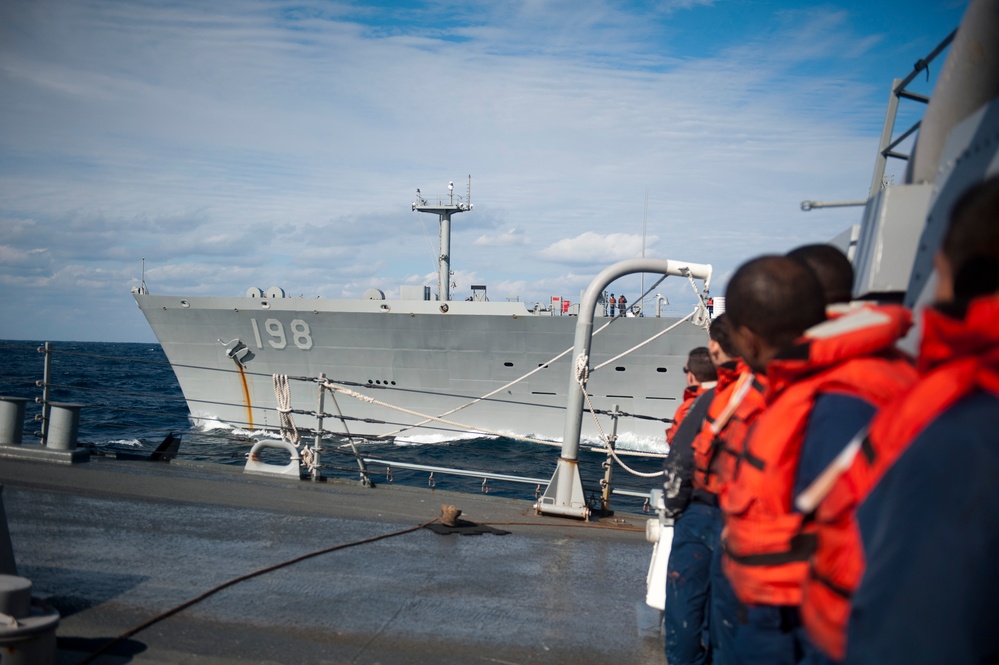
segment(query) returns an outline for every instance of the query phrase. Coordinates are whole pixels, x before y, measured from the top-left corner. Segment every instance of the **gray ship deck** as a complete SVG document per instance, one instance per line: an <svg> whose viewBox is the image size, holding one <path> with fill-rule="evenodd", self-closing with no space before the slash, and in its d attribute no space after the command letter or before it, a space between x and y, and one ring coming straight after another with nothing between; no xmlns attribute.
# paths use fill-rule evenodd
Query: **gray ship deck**
<svg viewBox="0 0 999 665"><path fill-rule="evenodd" d="M58 630L60 664L77 663L103 642L227 580L311 552L416 526L438 516L442 502L462 508L464 519L510 531L509 535L438 535L427 528L322 555L238 584L134 635L96 663L413 663L663 663L661 640L644 603L645 577L652 548L642 532L605 528L624 525L644 530L644 516L624 515L591 524L534 515L531 502L386 485L369 490L349 484L299 482L249 475L222 465L166 464L99 459L73 466L7 460L0 462L0 480L19 573L33 581L36 593L48 593L64 616Z"/></svg>

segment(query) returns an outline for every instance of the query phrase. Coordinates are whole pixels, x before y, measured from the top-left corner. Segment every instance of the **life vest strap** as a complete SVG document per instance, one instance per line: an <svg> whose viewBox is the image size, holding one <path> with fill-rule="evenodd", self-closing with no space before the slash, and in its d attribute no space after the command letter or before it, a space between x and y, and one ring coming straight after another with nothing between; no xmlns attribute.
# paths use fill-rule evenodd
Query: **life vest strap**
<svg viewBox="0 0 999 665"><path fill-rule="evenodd" d="M798 534L791 539L788 551L746 555L740 555L733 552L729 547L727 542L725 545L725 551L729 558L738 564L746 566L777 566L792 563L807 561L816 550L818 542L816 534Z"/></svg>
<svg viewBox="0 0 999 665"><path fill-rule="evenodd" d="M747 446L742 453L742 459L743 459L752 466L760 471L764 470L766 465L765 460L754 455Z"/></svg>
<svg viewBox="0 0 999 665"><path fill-rule="evenodd" d="M834 582L821 574L815 569L814 565L810 565L809 570L810 577L824 586L832 592L845 600L850 600L853 594L850 590Z"/></svg>
<svg viewBox="0 0 999 665"><path fill-rule="evenodd" d="M868 465L872 465L877 457L877 453L868 435L861 440L861 451L867 461Z"/></svg>

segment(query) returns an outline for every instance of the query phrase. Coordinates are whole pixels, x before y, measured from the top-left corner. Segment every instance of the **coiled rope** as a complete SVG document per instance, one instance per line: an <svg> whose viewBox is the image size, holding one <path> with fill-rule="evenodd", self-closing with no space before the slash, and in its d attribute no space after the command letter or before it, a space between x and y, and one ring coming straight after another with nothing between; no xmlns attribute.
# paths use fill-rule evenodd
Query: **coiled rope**
<svg viewBox="0 0 999 665"><path fill-rule="evenodd" d="M277 411L279 415L281 440L286 440L293 445L297 446L299 442L299 433L293 421L292 415L290 387L287 375L273 374L273 382L277 406Z"/></svg>

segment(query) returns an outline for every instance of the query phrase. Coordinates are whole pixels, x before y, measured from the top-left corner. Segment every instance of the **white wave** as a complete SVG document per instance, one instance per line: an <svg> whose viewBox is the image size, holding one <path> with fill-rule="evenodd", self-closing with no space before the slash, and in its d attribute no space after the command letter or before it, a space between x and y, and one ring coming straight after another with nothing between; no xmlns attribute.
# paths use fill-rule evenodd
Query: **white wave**
<svg viewBox="0 0 999 665"><path fill-rule="evenodd" d="M141 442L137 439L122 439L118 440L110 440L108 445L119 446L124 446L133 447L137 448L142 446Z"/></svg>
<svg viewBox="0 0 999 665"><path fill-rule="evenodd" d="M194 428L204 431L211 431L220 429L227 430L235 429L232 426L219 420L217 416L210 414L192 414L190 419Z"/></svg>
<svg viewBox="0 0 999 665"><path fill-rule="evenodd" d="M432 434L414 435L402 437L396 437L394 441L395 445L400 446L433 445L448 445L463 441L483 439L493 439L498 438L491 435L472 433L454 433L448 434L434 433Z"/></svg>
<svg viewBox="0 0 999 665"><path fill-rule="evenodd" d="M267 429L248 429L237 427L225 422L219 420L217 416L206 414L197 414L190 417L193 427L204 432L209 432L220 431L225 432L232 436L244 438L266 438L277 439L281 438L280 432L275 430Z"/></svg>
<svg viewBox="0 0 999 665"><path fill-rule="evenodd" d="M665 437L647 437L637 436L629 433L620 435L616 444L616 449L626 450L634 452L641 452L657 454L666 454L668 451L668 447L665 441Z"/></svg>

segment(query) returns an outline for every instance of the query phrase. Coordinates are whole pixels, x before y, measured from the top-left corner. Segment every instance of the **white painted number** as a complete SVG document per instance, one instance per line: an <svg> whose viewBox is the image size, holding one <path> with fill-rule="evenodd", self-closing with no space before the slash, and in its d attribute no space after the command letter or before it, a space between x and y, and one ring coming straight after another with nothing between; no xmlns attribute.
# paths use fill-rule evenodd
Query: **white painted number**
<svg viewBox="0 0 999 665"><path fill-rule="evenodd" d="M256 319L251 319L251 322L253 330L256 346L258 349L262 348L262 343L258 325Z"/></svg>
<svg viewBox="0 0 999 665"><path fill-rule="evenodd" d="M291 322L292 340L296 347L302 350L308 350L312 348L313 344L310 327L306 320L296 319ZM271 337L267 341L270 346L275 349L284 349L287 345L287 336L282 322L274 318L265 320L264 330ZM263 348L260 331L256 319L250 319L257 348Z"/></svg>
<svg viewBox="0 0 999 665"><path fill-rule="evenodd" d="M313 344L308 323L300 319L296 319L291 322L291 330L293 334L293 340L296 346L302 350L310 350Z"/></svg>
<svg viewBox="0 0 999 665"><path fill-rule="evenodd" d="M269 345L276 349L282 349L286 347L287 343L284 327L278 319L267 319L265 322L265 330L274 339L268 340Z"/></svg>

